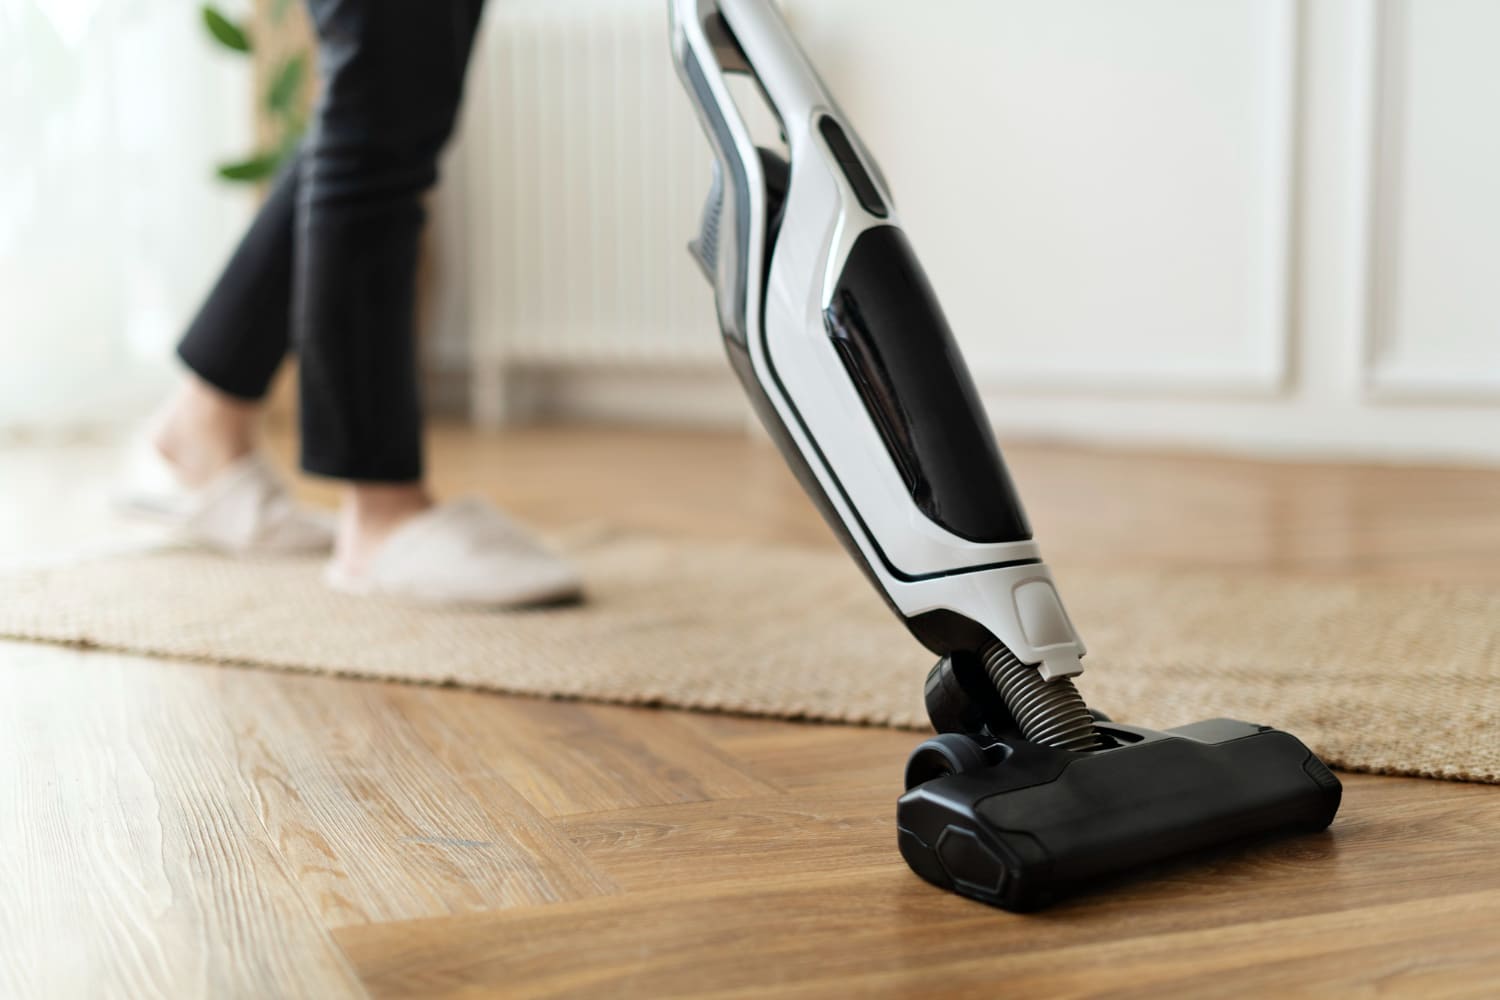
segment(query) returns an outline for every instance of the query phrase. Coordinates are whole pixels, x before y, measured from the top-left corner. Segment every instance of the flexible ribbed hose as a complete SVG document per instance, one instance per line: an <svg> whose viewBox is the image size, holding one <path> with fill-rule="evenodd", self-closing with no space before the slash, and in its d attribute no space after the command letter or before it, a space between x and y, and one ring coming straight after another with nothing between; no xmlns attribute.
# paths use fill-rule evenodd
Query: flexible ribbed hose
<svg viewBox="0 0 1500 1000"><path fill-rule="evenodd" d="M1050 681L1044 680L1037 668L1021 663L1004 644L997 641L980 651L980 657L992 682L1026 738L1042 745L1076 751L1096 749L1100 743L1093 719L1071 679L1065 677Z"/></svg>

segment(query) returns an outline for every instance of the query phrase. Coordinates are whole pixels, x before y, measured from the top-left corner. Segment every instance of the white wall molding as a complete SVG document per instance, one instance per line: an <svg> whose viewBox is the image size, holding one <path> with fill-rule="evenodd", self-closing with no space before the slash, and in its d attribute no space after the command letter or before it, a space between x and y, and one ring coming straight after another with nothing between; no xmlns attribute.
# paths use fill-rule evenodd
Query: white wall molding
<svg viewBox="0 0 1500 1000"><path fill-rule="evenodd" d="M1458 80L1426 49L1415 53L1414 18L1423 17L1425 45L1436 48L1444 28L1477 31L1490 43L1495 34L1467 21L1486 14L1487 4L1450 3L1420 7L1409 0L1372 0L1374 26L1371 64L1374 135L1369 147L1371 184L1363 378L1365 393L1372 403L1491 403L1500 401L1500 346L1485 357L1445 349L1434 341L1452 336L1452 329L1476 324L1472 313L1484 307L1475 282L1447 284L1436 275L1412 276L1413 255L1440 253L1456 268L1475 254L1489 257L1493 276L1488 317L1490 338L1500 345L1500 235L1493 235L1487 244L1456 227L1448 227L1439 246L1429 244L1434 233L1416 231L1411 221L1436 212L1453 212L1435 189L1435 179L1454 180L1450 162L1463 159L1471 150L1439 144L1455 137L1445 128L1420 137L1413 134L1413 115L1419 128L1447 109L1419 106L1417 71L1428 86L1487 83L1492 93L1500 92L1500 70L1489 80ZM1475 211L1500 220L1500 175L1490 174L1487 186L1466 192ZM1471 128L1493 130L1493 103L1459 88L1445 103L1464 108L1487 107L1486 117L1474 116ZM1443 292L1454 294L1457 317L1440 307ZM1460 63L1466 54L1448 46L1440 55ZM1489 162L1500 166L1500 144L1491 144ZM1490 25L1500 27L1500 19L1489 6ZM1446 69L1450 74L1435 82L1426 80ZM1458 24L1441 23L1462 17Z"/></svg>
<svg viewBox="0 0 1500 1000"><path fill-rule="evenodd" d="M1264 101L1270 112L1258 140L1261 150L1260 245L1255 274L1246 280L1259 286L1257 305L1261 312L1245 333L1259 355L1253 358L1221 359L1217 364L1185 364L1157 356L1141 366L1128 369L1091 365L1087 358L1076 358L1067 370L995 360L982 354L976 359L974 376L984 392L1031 394L1073 392L1124 396L1190 398L1277 396L1289 391L1294 374L1290 361L1296 342L1291 295L1295 258L1301 30L1296 0L1270 0L1256 6L1270 26L1261 59L1265 84ZM1149 315L1120 316L1120 328L1127 333L1152 323Z"/></svg>
<svg viewBox="0 0 1500 1000"><path fill-rule="evenodd" d="M899 209L981 385L1026 394L1072 391L1147 396L1277 395L1287 391L1292 373L1291 279L1294 262L1300 32L1296 0L1256 0L1206 5L1189 0L1150 0L1127 6L1090 0L1043 3L945 3L918 16L901 0L866 0L853 15L849 0L790 4L795 29L886 170Z"/></svg>

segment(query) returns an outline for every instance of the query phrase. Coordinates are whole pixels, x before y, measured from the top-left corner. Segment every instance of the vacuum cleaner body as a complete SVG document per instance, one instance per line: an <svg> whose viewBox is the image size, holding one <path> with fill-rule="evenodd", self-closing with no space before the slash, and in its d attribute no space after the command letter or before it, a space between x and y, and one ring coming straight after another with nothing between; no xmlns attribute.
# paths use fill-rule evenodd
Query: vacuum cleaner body
<svg viewBox="0 0 1500 1000"><path fill-rule="evenodd" d="M677 63L716 154L716 177L694 252L714 283L720 322L732 363L765 424L832 526L916 637L935 652L973 647L982 630L1002 639L1027 662L1045 661L1052 675L1078 673L1083 647L1061 608L953 337L899 225L883 178L771 6L758 0L677 0L674 6ZM791 161L757 147L729 92L724 72L752 72L782 126Z"/></svg>
<svg viewBox="0 0 1500 1000"><path fill-rule="evenodd" d="M1291 736L1238 722L1166 733L1101 725L1074 687L1085 650L1040 553L957 344L899 222L886 180L769 0L670 0L674 61L715 155L713 178L698 237L689 247L713 286L728 357L762 421L822 514L875 587L918 641L941 657L928 680L928 709L941 735L915 753L897 815L903 854L929 880L1013 908L1034 905L1056 889L1153 858L1153 845L1199 846L1231 832L1309 825L1307 796L1322 794L1328 824L1337 805L1338 784L1320 763L1273 768L1278 780L1235 780L1262 758L1282 760ZM784 150L758 146L726 80L733 73L750 77L778 122ZM962 869L969 861L1005 872L998 880ZM1100 786L1119 789L1119 809L1098 798ZM1174 793L1214 786L1212 797ZM1162 827L1194 833L1164 837Z"/></svg>

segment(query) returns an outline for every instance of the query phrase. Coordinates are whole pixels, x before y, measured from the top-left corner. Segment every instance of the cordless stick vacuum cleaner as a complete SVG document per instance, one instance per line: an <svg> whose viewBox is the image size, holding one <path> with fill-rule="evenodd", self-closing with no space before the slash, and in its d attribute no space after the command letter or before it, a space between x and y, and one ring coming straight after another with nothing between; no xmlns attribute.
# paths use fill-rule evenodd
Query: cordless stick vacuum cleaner
<svg viewBox="0 0 1500 1000"><path fill-rule="evenodd" d="M1087 707L1074 685L1084 651L1039 551L957 345L897 219L886 182L873 159L821 82L770 0L671 0L674 61L715 153L712 183L692 252L713 286L728 357L771 436L845 547L918 641L940 657L925 685L927 711L938 735L916 747L897 808L898 846L912 869L930 882L1009 910L1027 910L1117 872L1249 835L1326 828L1340 805L1341 784L1300 741L1269 727L1220 718L1160 732L1112 722ZM725 81L728 74L748 74L778 122L786 152L758 147Z"/></svg>

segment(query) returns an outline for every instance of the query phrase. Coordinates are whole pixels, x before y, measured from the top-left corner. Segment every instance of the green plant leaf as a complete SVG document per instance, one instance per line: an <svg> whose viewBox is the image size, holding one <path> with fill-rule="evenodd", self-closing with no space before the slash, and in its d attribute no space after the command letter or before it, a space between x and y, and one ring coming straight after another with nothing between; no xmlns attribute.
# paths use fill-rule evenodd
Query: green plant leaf
<svg viewBox="0 0 1500 1000"><path fill-rule="evenodd" d="M218 176L225 180L237 182L258 182L273 176L285 157L285 150L278 150L270 152L261 153L242 161L220 165L217 169Z"/></svg>
<svg viewBox="0 0 1500 1000"><path fill-rule="evenodd" d="M211 4L205 4L201 9L204 23L211 36L226 48L243 53L249 53L252 48L250 36L243 27L236 24Z"/></svg>
<svg viewBox="0 0 1500 1000"><path fill-rule="evenodd" d="M273 113L286 119L296 110L297 100L300 94L306 66L305 56L299 53L289 58L280 66L266 92L266 107Z"/></svg>

